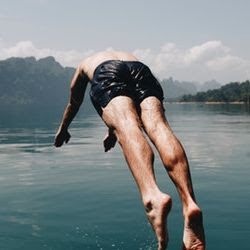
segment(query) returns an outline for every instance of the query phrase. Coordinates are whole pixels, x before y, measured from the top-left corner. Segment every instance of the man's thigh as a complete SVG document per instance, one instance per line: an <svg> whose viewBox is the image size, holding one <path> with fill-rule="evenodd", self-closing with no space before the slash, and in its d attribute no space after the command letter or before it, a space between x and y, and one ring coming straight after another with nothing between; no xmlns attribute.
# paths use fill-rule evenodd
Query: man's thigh
<svg viewBox="0 0 250 250"><path fill-rule="evenodd" d="M140 126L141 122L136 110L135 104L131 98L127 96L117 96L110 101L105 108L102 108L102 118L106 125L111 128L116 129L128 129L132 126Z"/></svg>
<svg viewBox="0 0 250 250"><path fill-rule="evenodd" d="M140 108L141 112L140 113L140 117L142 121L144 126L149 127L150 127L151 124L153 126L160 123L167 123L165 115L165 109L164 109L162 101L157 98L158 97L152 96L150 96L146 98L140 103Z"/></svg>

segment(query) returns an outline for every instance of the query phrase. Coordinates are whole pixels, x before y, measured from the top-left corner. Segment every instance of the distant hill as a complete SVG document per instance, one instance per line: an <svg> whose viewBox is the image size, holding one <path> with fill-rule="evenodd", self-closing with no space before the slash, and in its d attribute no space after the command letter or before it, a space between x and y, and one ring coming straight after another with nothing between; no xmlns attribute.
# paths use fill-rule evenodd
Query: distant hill
<svg viewBox="0 0 250 250"><path fill-rule="evenodd" d="M51 110L60 110L60 113L67 103L68 99L70 82L76 69L68 67L63 67L52 57L48 57L37 60L33 57L28 57L26 58L10 58L6 60L0 61L0 111L6 110L6 108L10 110L21 109L28 109L26 110L34 109L41 113L45 113ZM92 108L88 105L85 105L85 111L87 108L87 112L91 112ZM90 102L86 92L85 98L85 102Z"/></svg>
<svg viewBox="0 0 250 250"><path fill-rule="evenodd" d="M248 102L249 104L250 96L250 81L246 81L241 83L235 82L230 83L223 86L218 89L210 90L209 90L205 92L198 92L197 94L193 95L184 95L180 100L180 101L185 102Z"/></svg>
<svg viewBox="0 0 250 250"><path fill-rule="evenodd" d="M175 80L171 77L167 79L162 79L161 84L163 88L166 99L167 100L169 101L178 99L184 95L193 95L197 93L199 91L206 91L210 89L215 89L221 87L220 83L214 80L208 81L202 84L201 84L197 82L181 81Z"/></svg>
<svg viewBox="0 0 250 250"><path fill-rule="evenodd" d="M196 83L192 82L181 82L177 80L175 80L171 77L167 79L163 79L161 82L162 88L163 88L166 100L171 100L179 97L185 94L194 94L197 92L197 88Z"/></svg>
<svg viewBox="0 0 250 250"><path fill-rule="evenodd" d="M198 91L200 92L204 92L209 90L216 89L220 88L222 85L218 82L215 80L209 80L211 81L207 81L203 83L203 84L199 86Z"/></svg>
<svg viewBox="0 0 250 250"><path fill-rule="evenodd" d="M63 68L53 57L49 57L37 60L33 57L29 57L27 58L10 58L0 62L0 103L10 105L44 105L49 106L65 104L65 98L69 95L65 91L73 74L74 70L73 68Z"/></svg>

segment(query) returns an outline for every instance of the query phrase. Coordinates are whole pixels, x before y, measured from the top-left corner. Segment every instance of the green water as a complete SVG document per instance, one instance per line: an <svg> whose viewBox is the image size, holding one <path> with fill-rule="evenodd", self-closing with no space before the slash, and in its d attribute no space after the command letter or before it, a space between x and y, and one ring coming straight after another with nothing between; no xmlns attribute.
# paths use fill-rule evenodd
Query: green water
<svg viewBox="0 0 250 250"><path fill-rule="evenodd" d="M1 157L0 174L0 250L38 250L42 249L61 250L91 249L95 250L124 249L157 249L154 236L146 219L136 186L121 153L119 146L109 153L103 153L102 142L106 129L97 115L85 117L82 112L71 126L71 142L58 150L52 146L55 130L59 122L58 117L47 119L30 118L22 121L3 117L0 124L0 153ZM204 212L204 220L207 239L207 249L216 250L250 249L249 237L250 233L250 178L249 174L250 162L250 115L247 107L240 105L201 105L197 104L187 105L166 104L165 107L169 122L186 149L191 168L197 199ZM173 208L169 218L170 249L181 249L182 230L183 225L180 202L176 192L156 155L155 165L157 180L162 190L169 193L173 198Z"/></svg>

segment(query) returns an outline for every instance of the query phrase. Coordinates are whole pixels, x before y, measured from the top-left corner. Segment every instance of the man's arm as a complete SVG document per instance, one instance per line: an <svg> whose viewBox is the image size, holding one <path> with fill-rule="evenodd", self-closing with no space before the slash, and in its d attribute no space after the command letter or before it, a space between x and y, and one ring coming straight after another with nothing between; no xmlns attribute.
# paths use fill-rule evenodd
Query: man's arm
<svg viewBox="0 0 250 250"><path fill-rule="evenodd" d="M70 140L70 135L68 131L68 128L78 111L83 101L84 95L86 90L87 84L89 80L87 76L80 67L78 67L71 82L70 89L70 95L69 102L65 109L61 123L58 130L56 134L54 145L58 147L62 146L64 142L66 143Z"/></svg>

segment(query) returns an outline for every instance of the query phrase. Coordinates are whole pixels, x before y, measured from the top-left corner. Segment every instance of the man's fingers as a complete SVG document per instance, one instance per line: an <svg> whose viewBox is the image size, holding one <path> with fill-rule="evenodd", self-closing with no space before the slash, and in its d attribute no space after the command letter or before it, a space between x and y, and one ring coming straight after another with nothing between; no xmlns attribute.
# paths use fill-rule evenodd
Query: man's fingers
<svg viewBox="0 0 250 250"><path fill-rule="evenodd" d="M56 137L54 142L54 146L57 147L61 147L65 141L65 143L68 143L69 139L70 141L71 135L69 133L63 134L64 133L59 133Z"/></svg>
<svg viewBox="0 0 250 250"><path fill-rule="evenodd" d="M107 152L112 148L114 148L115 144L114 142L107 141L109 142L105 143L104 144L104 148L105 152Z"/></svg>
<svg viewBox="0 0 250 250"><path fill-rule="evenodd" d="M67 144L70 139L71 138L70 134L68 134L65 140L65 144L66 142Z"/></svg>
<svg viewBox="0 0 250 250"><path fill-rule="evenodd" d="M56 141L54 143L55 148L56 147L61 147L62 145L61 141L60 143Z"/></svg>

